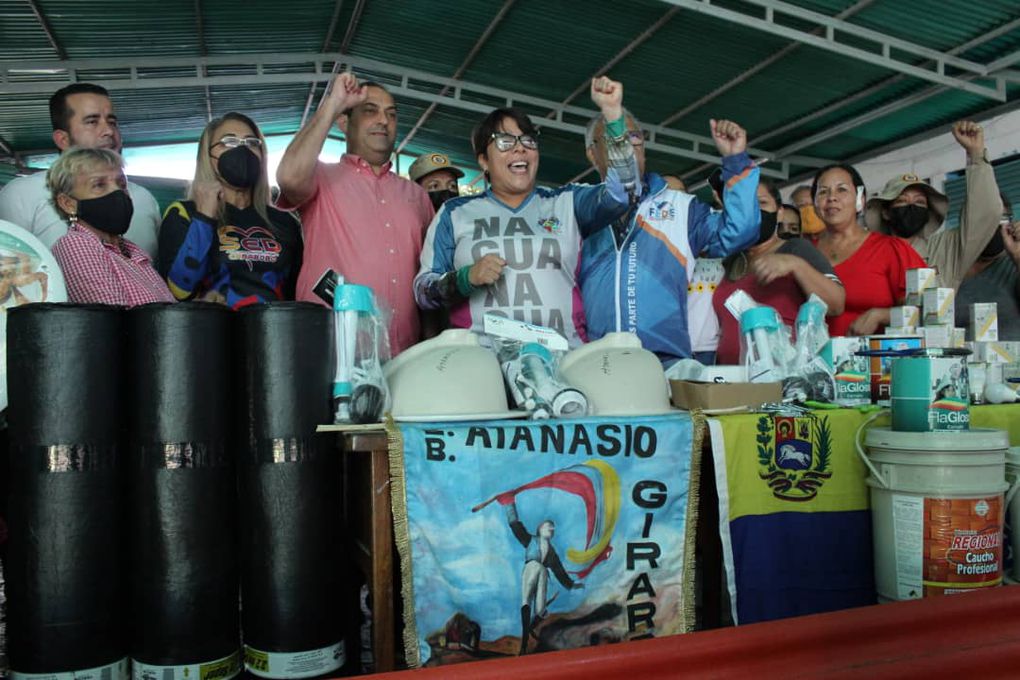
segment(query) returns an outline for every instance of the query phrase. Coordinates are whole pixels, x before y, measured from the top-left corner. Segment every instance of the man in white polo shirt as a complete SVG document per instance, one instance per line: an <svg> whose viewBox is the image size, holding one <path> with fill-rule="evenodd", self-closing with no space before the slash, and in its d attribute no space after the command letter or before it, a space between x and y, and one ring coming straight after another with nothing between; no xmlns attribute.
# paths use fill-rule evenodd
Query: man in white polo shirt
<svg viewBox="0 0 1020 680"><path fill-rule="evenodd" d="M49 105L54 144L62 151L72 147L105 148L121 153L122 143L117 117L106 89L89 83L75 83L58 90L50 99ZM14 179L0 190L0 219L9 221L29 231L50 247L67 232L68 224L58 213L52 203L44 171ZM133 217L125 236L155 258L157 245L157 229L160 222L159 207L153 196L144 187L128 182L128 189L134 208Z"/></svg>

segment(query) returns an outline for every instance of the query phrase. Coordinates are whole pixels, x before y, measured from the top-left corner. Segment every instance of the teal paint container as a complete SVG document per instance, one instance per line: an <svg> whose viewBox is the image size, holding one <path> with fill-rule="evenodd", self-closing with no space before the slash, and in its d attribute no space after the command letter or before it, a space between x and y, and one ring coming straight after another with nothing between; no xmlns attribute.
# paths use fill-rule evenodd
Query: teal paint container
<svg viewBox="0 0 1020 680"><path fill-rule="evenodd" d="M969 378L965 356L925 356L893 357L891 364L891 395L892 427L893 431L910 432L956 431L969 429Z"/></svg>

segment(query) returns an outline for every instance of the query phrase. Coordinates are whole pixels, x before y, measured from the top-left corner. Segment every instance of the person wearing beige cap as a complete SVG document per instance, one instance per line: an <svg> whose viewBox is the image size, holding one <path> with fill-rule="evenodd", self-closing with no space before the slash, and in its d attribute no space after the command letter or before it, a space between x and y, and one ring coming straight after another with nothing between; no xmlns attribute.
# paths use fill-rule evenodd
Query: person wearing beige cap
<svg viewBox="0 0 1020 680"><path fill-rule="evenodd" d="M440 153L426 153L419 156L412 164L409 170L409 178L414 182L419 184L427 192L435 210L438 212L441 205L447 200L459 196L458 179L463 177L464 173L451 163L447 155Z"/></svg>
<svg viewBox="0 0 1020 680"><path fill-rule="evenodd" d="M998 189L992 167L987 159L982 126L970 121L960 121L953 126L952 135L967 153L966 180L966 202L958 229L940 228L948 211L948 198L914 174L903 174L889 180L880 194L868 201L866 208L866 223L870 229L905 238L929 265L936 269L941 286L957 288L996 230L1002 210Z"/></svg>

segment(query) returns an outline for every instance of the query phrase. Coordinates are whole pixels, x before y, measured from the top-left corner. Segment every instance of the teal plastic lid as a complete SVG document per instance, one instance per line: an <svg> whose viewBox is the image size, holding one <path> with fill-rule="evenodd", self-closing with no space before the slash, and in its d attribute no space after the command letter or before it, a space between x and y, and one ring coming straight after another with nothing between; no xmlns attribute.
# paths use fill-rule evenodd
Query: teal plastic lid
<svg viewBox="0 0 1020 680"><path fill-rule="evenodd" d="M334 311L354 311L370 313L375 313L374 297L371 287L355 284L344 284L336 287L334 294Z"/></svg>
<svg viewBox="0 0 1020 680"><path fill-rule="evenodd" d="M775 330L779 328L779 320L777 312L773 308L766 306L759 306L746 311L741 315L740 324L742 333L746 333L756 329L762 328L768 330Z"/></svg>
<svg viewBox="0 0 1020 680"><path fill-rule="evenodd" d="M814 301L809 301L801 305L796 320L797 326L810 323L821 324L825 324L825 317L826 309L824 305Z"/></svg>
<svg viewBox="0 0 1020 680"><path fill-rule="evenodd" d="M548 348L541 344L532 342L533 343L526 343L521 346L520 353L522 357L528 354L535 355L547 362L552 362L552 356Z"/></svg>

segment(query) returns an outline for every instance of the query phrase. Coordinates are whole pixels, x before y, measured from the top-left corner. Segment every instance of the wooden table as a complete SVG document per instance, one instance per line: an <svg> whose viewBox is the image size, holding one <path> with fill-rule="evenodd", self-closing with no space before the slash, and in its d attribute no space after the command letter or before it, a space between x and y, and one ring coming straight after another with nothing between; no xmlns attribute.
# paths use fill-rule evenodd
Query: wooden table
<svg viewBox="0 0 1020 680"><path fill-rule="evenodd" d="M387 672L396 669L396 633L400 620L399 612L395 611L395 558L388 458L386 434L378 425L371 429L338 431L339 447L343 454L344 514L356 549L355 558L356 565L366 577L372 600L372 649L376 672Z"/></svg>

